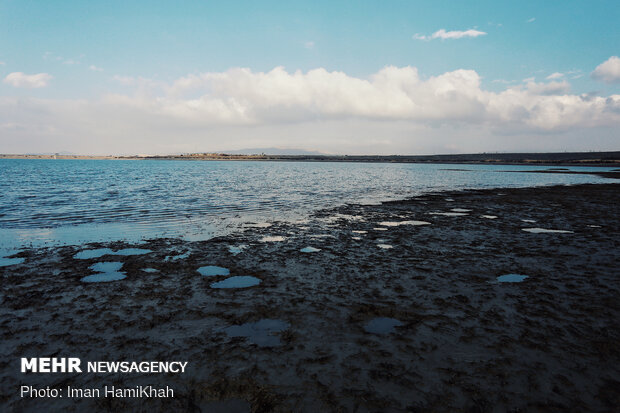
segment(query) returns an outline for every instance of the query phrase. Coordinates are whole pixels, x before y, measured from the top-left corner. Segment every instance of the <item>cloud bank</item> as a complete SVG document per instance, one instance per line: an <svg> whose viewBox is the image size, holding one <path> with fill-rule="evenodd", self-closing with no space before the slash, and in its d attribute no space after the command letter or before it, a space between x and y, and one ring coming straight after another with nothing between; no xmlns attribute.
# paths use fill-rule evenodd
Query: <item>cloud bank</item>
<svg viewBox="0 0 620 413"><path fill-rule="evenodd" d="M620 95L601 97L569 94L570 84L564 80L537 83L530 79L524 84L510 87L499 93L483 90L478 72L461 69L422 79L415 67L400 67L388 66L367 78L354 77L338 71L330 72L322 68L305 72L298 71L290 73L280 66L268 72L254 72L249 69L237 68L222 72L211 72L183 77L157 91L132 95L109 95L104 99L108 104L127 107L145 113L177 119L196 124L236 124L291 123L318 120L349 119L353 118L387 121L399 120L427 124L456 123L485 124L500 128L529 128L545 130L564 129L576 126L585 127L611 124L619 121ZM131 84L133 79L123 78L124 84Z"/></svg>
<svg viewBox="0 0 620 413"><path fill-rule="evenodd" d="M146 79L118 76L114 78L130 92L105 95L97 101L77 100L51 100L6 97L0 99L0 153L27 147L27 152L43 151L41 141L52 151L67 150L94 153L152 153L191 152L267 146L283 146L340 153L407 153L466 152L496 150L560 150L609 149L610 136L620 125L620 95L600 96L589 94L571 94L569 82L552 75L550 81L540 82L531 79L498 92L485 90L477 71L461 69L429 77L421 76L416 68L388 66L368 77L355 77L342 72L323 69L289 72L280 66L263 73L244 68L187 75L167 84Z"/></svg>
<svg viewBox="0 0 620 413"><path fill-rule="evenodd" d="M49 81L52 79L52 76L46 73L42 73L30 75L20 72L14 72L9 74L4 78L3 82L17 88L41 88L47 86Z"/></svg>

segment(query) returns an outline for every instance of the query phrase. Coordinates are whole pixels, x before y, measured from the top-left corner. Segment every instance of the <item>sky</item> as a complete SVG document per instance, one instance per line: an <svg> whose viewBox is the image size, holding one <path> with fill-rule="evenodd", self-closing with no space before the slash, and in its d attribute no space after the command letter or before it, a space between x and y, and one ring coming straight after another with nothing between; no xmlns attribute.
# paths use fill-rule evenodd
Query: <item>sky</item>
<svg viewBox="0 0 620 413"><path fill-rule="evenodd" d="M335 154L392 154L620 150L620 2L616 1L280 1L61 1L0 0L0 153L155 154L221 151L268 147L293 148Z"/></svg>

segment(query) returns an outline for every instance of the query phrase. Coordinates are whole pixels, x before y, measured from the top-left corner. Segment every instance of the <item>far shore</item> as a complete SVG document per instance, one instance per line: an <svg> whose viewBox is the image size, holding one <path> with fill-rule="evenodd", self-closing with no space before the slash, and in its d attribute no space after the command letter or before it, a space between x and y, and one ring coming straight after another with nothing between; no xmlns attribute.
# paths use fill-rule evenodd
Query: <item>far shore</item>
<svg viewBox="0 0 620 413"><path fill-rule="evenodd" d="M620 167L620 151L611 151L609 152L570 152L548 153L490 153L468 154L420 155L285 155L251 154L201 153L170 155L133 155L127 156L109 155L105 156L93 155L30 154L0 154L0 159L58 159L81 160L182 160L205 161L223 161L227 160L242 161L286 161L309 162L365 162L388 163L434 163L457 164L499 164L522 165L563 166L603 166Z"/></svg>

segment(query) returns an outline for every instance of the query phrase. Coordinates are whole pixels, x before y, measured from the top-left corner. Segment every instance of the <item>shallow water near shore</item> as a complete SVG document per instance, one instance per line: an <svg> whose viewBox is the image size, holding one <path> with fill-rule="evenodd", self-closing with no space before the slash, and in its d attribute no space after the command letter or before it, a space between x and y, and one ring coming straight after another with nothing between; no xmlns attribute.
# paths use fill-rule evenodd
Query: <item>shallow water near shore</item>
<svg viewBox="0 0 620 413"><path fill-rule="evenodd" d="M7 266L22 264L25 260L24 258L14 258L0 257L0 267Z"/></svg>
<svg viewBox="0 0 620 413"><path fill-rule="evenodd" d="M454 164L449 171L442 164L404 164L313 162L223 162L77 160L26 160L0 159L0 249L62 245L74 245L121 240L133 243L148 239L167 237L197 241L231 233L245 225L263 227L273 220L295 221L318 209L340 205L350 202L369 204L406 198L424 193L471 188L476 189L604 182L605 178L589 175L510 173L506 171L546 170L548 167L504 165L468 165L464 169ZM614 168L568 167L572 171L608 171Z"/></svg>
<svg viewBox="0 0 620 413"><path fill-rule="evenodd" d="M215 289L229 289L246 288L255 286L260 284L261 280L255 277L251 276L233 276L222 281L213 283L210 286Z"/></svg>

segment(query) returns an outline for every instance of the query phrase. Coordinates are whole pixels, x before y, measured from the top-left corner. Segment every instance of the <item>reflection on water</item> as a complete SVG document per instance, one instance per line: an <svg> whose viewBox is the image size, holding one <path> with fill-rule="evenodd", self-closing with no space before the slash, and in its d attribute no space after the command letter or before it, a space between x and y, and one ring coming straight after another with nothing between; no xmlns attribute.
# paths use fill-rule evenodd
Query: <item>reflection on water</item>
<svg viewBox="0 0 620 413"><path fill-rule="evenodd" d="M99 258L105 255L110 255L114 254L114 251L109 248L99 248L101 249L85 250L81 251L77 253L72 257L75 259L88 259Z"/></svg>
<svg viewBox="0 0 620 413"><path fill-rule="evenodd" d="M228 289L245 288L255 286L260 284L261 280L255 277L251 276L233 276L222 281L213 283L209 286L212 288L219 289Z"/></svg>
<svg viewBox="0 0 620 413"><path fill-rule="evenodd" d="M522 230L526 232L538 234L541 233L573 233L573 231L567 230L546 229L544 228L522 228Z"/></svg>
<svg viewBox="0 0 620 413"><path fill-rule="evenodd" d="M95 274L83 277L81 281L89 283L108 282L120 280L126 278L126 274L120 271L124 263L121 262L102 262L91 265L89 268L96 272Z"/></svg>
<svg viewBox="0 0 620 413"><path fill-rule="evenodd" d="M247 223L262 227L273 221L298 220L314 210L350 202L365 204L408 197L429 191L604 182L603 178L587 175L505 173L499 170L533 170L546 168L530 166L468 165L469 172L446 170L441 165L423 164L300 162L219 162L87 160L22 160L0 159L0 249L56 244L73 245L99 241L124 240L132 242L150 238L171 237L195 241L229 233ZM573 170L596 169L574 167Z"/></svg>
<svg viewBox="0 0 620 413"><path fill-rule="evenodd" d="M197 272L204 276L210 276L227 275L231 274L229 270L225 268L217 266L204 266L197 269Z"/></svg>
<svg viewBox="0 0 620 413"><path fill-rule="evenodd" d="M286 238L282 236L266 236L262 238L259 240L262 242L282 242L286 240Z"/></svg>
<svg viewBox="0 0 620 413"><path fill-rule="evenodd" d="M403 225L412 225L414 226L429 225L432 223L424 221L408 220L410 221L405 221L395 222L387 221L381 222L378 224L384 226L393 227Z"/></svg>
<svg viewBox="0 0 620 413"><path fill-rule="evenodd" d="M462 216L466 216L470 214L463 212L430 212L429 215L438 215L455 217Z"/></svg>
<svg viewBox="0 0 620 413"><path fill-rule="evenodd" d="M304 253L312 253L321 251L322 250L314 247L309 246L301 249L300 251Z"/></svg>
<svg viewBox="0 0 620 413"><path fill-rule="evenodd" d="M507 275L498 276L497 278L497 282L503 283L507 282L510 283L517 282L521 282L525 280L529 276L517 274L505 274Z"/></svg>

